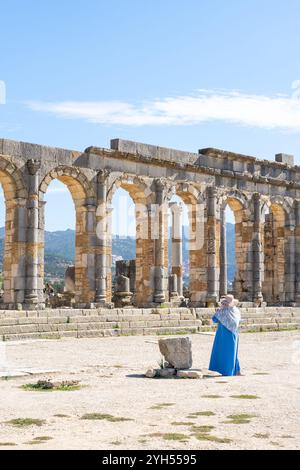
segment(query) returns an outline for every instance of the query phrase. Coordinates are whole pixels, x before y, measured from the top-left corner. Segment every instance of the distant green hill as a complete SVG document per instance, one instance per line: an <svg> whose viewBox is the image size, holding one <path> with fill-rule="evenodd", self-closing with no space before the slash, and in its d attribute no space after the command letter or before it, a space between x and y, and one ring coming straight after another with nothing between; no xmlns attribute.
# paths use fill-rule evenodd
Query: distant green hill
<svg viewBox="0 0 300 470"><path fill-rule="evenodd" d="M74 263L75 251L75 230L68 229L64 231L57 231L53 232L45 231L45 270L46 278L63 278L67 266ZM121 257L124 259L135 259L135 239L132 237L122 237L114 236L112 244L113 246L113 255ZM232 282L235 273L234 234L234 224L227 223L227 247L228 269L228 279ZM0 270L2 270L3 260L3 248L4 228L0 227ZM188 244L183 242L183 260L186 265L188 261ZM187 227L184 227L184 234L187 234Z"/></svg>

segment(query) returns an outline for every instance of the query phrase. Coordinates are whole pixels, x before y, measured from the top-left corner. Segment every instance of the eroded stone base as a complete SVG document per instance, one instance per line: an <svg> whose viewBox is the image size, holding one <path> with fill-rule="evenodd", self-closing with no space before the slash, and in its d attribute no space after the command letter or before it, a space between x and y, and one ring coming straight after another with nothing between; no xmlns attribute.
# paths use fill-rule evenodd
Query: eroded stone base
<svg viewBox="0 0 300 470"><path fill-rule="evenodd" d="M65 309L26 311L8 310L0 312L0 340L4 341L9 340L30 339L43 338L47 339L65 337L74 337L79 338L130 335L170 335L200 333L214 331L215 327L211 320L215 309L199 308L191 309L187 308L125 309ZM242 316L241 331L249 331L253 332L300 329L300 307L267 307L265 308L251 308L241 309Z"/></svg>

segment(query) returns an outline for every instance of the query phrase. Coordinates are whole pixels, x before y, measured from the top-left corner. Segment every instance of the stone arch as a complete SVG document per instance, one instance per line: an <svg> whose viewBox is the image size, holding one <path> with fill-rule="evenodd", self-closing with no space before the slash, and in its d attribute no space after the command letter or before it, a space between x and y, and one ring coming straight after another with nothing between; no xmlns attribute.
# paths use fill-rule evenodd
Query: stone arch
<svg viewBox="0 0 300 470"><path fill-rule="evenodd" d="M129 194L135 205L136 231L136 255L135 266L136 278L135 287L134 304L140 306L147 304L152 293L150 282L150 267L153 266L153 259L154 251L151 246L151 238L150 234L151 228L151 222L150 215L148 211L148 204L152 202L151 198L152 194L149 184L142 178L122 173L115 173L110 175L109 180L109 186L107 194L107 205L111 205L113 196L119 188L123 189ZM111 234L108 234L108 245L107 249L108 259L108 265L112 266L112 243ZM110 300L112 296L112 277L110 272L107 277L107 281L108 299Z"/></svg>
<svg viewBox="0 0 300 470"><path fill-rule="evenodd" d="M120 173L118 174L112 175L112 180L110 183L107 194L107 203L111 204L113 196L117 190L117 189L122 188L128 192L134 202L137 203L146 204L148 199L151 195L151 191L148 184L141 178L133 175L128 175Z"/></svg>
<svg viewBox="0 0 300 470"><path fill-rule="evenodd" d="M3 288L4 292L3 299L4 307L24 302L25 279L24 272L24 263L26 251L25 243L26 241L26 233L24 225L18 230L22 220L26 220L26 203L28 192L24 182L23 176L19 168L12 162L0 156L0 182L3 189L5 204L5 233L3 253Z"/></svg>
<svg viewBox="0 0 300 470"><path fill-rule="evenodd" d="M263 209L264 213L263 249L264 253L263 295L268 304L282 304L294 301L295 293L294 277L295 269L295 250L294 239L295 217L292 203L286 198L282 196L273 196L265 200Z"/></svg>
<svg viewBox="0 0 300 470"><path fill-rule="evenodd" d="M220 210L224 210L227 204L233 212L235 216L236 220L241 221L244 219L251 217L251 211L249 197L241 191L236 190L228 191L221 193L219 201Z"/></svg>
<svg viewBox="0 0 300 470"><path fill-rule="evenodd" d="M228 205L234 214L235 224L235 274L233 284L233 294L241 301L252 301L252 271L250 267L252 262L252 233L251 210L250 198L243 192L236 190L222 192L219 199L220 217L220 295L227 293L227 280L228 264L233 261L228 259L226 237L227 225L225 213L226 206Z"/></svg>
<svg viewBox="0 0 300 470"><path fill-rule="evenodd" d="M174 193L181 198L188 211L188 219L189 223L188 232L188 248L189 270L189 284L188 288L190 301L196 303L197 292L199 289L199 257L200 257L197 239L200 235L202 230L204 229L202 221L203 217L201 217L204 209L203 196L201 189L188 182L182 182L174 181ZM172 273L174 273L178 276L182 276L183 267L178 267L176 268L172 267ZM186 239L182 241L186 244Z"/></svg>
<svg viewBox="0 0 300 470"><path fill-rule="evenodd" d="M75 204L77 201L81 201L84 199L90 199L95 200L96 197L94 187L91 181L89 181L85 174L78 168L71 167L65 166L58 166L50 171L42 180L39 187L41 195L41 199L43 198L43 194L47 191L48 186L52 180L57 179L66 185L70 191Z"/></svg>
<svg viewBox="0 0 300 470"><path fill-rule="evenodd" d="M43 198L51 181L57 179L66 185L71 194L75 206L76 222L75 249L75 297L76 305L80 307L85 307L94 301L95 293L95 242L94 244L96 225L96 199L93 184L79 168L73 168L65 166L60 166L50 171L42 180L39 187L40 210L39 235L40 246L39 253L39 262L40 270L39 275L43 284L44 276L44 211Z"/></svg>

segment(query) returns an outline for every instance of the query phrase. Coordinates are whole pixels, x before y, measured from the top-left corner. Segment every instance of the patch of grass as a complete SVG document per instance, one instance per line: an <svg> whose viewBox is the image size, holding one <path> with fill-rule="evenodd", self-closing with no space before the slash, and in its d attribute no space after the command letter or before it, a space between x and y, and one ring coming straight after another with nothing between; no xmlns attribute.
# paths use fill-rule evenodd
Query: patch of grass
<svg viewBox="0 0 300 470"><path fill-rule="evenodd" d="M113 441L112 440L111 444L117 446L121 445L123 443L121 441L117 440Z"/></svg>
<svg viewBox="0 0 300 470"><path fill-rule="evenodd" d="M154 405L149 408L155 410L160 410L168 407L173 406L176 404L174 403L158 403Z"/></svg>
<svg viewBox="0 0 300 470"><path fill-rule="evenodd" d="M45 420L29 418L17 418L5 422L8 424L17 427L26 427L35 425L36 426L43 426L41 425L45 424Z"/></svg>
<svg viewBox="0 0 300 470"><path fill-rule="evenodd" d="M283 435L279 436L281 439L294 439L295 437L291 435Z"/></svg>
<svg viewBox="0 0 300 470"><path fill-rule="evenodd" d="M261 398L256 395L246 394L242 394L240 395L232 395L229 397L236 399L258 399Z"/></svg>
<svg viewBox="0 0 300 470"><path fill-rule="evenodd" d="M192 426L191 430L196 432L203 433L208 433L215 429L215 426L209 425L195 425L193 426Z"/></svg>
<svg viewBox="0 0 300 470"><path fill-rule="evenodd" d="M32 439L31 441L25 442L25 444L30 445L41 444L48 441L52 439L52 437L48 436L39 436L37 437Z"/></svg>
<svg viewBox="0 0 300 470"><path fill-rule="evenodd" d="M256 417L256 415L252 414L234 414L227 416L228 420L228 421L223 422L226 424L248 424L252 418Z"/></svg>
<svg viewBox="0 0 300 470"><path fill-rule="evenodd" d="M61 418L69 418L69 415L63 414L62 414L58 413L60 414L55 414L54 417Z"/></svg>
<svg viewBox="0 0 300 470"><path fill-rule="evenodd" d="M78 381L65 381L54 383L50 381L39 381L35 383L33 383L25 384L21 386L22 389L28 391L73 391L80 390L82 387L79 383Z"/></svg>
<svg viewBox="0 0 300 470"><path fill-rule="evenodd" d="M253 435L253 437L261 439L266 439L270 437L269 433L257 433Z"/></svg>
<svg viewBox="0 0 300 470"><path fill-rule="evenodd" d="M147 440L145 439L139 439L138 442L142 444L146 444L147 442Z"/></svg>
<svg viewBox="0 0 300 470"><path fill-rule="evenodd" d="M226 384L229 382L225 381L218 381L215 383L222 384Z"/></svg>
<svg viewBox="0 0 300 470"><path fill-rule="evenodd" d="M210 411L201 411L197 412L194 412L189 415L188 414L188 418L195 418L199 416L205 416L209 417L210 416L214 416L215 414L214 412Z"/></svg>
<svg viewBox="0 0 300 470"><path fill-rule="evenodd" d="M16 446L17 445L16 443L8 442L0 442L0 447Z"/></svg>
<svg viewBox="0 0 300 470"><path fill-rule="evenodd" d="M257 372L252 375L257 375L259 376L262 375L260 376L269 375L269 373L263 372Z"/></svg>
<svg viewBox="0 0 300 470"><path fill-rule="evenodd" d="M270 445L271 444L277 447L282 447L280 443L274 441L270 441Z"/></svg>
<svg viewBox="0 0 300 470"><path fill-rule="evenodd" d="M210 395L202 395L203 399L204 398L216 399L223 398L222 396L215 394L216 395L212 394Z"/></svg>
<svg viewBox="0 0 300 470"><path fill-rule="evenodd" d="M216 436L208 434L209 433L195 433L194 436L197 440L208 441L219 443L231 443L232 441L231 439L227 438L220 438Z"/></svg>
<svg viewBox="0 0 300 470"><path fill-rule="evenodd" d="M186 435L181 433L167 433L163 434L163 440L174 441L186 442L189 440L189 436Z"/></svg>
<svg viewBox="0 0 300 470"><path fill-rule="evenodd" d="M175 422L177 421L173 422L172 421L171 425L176 426L192 426L196 423L190 422Z"/></svg>
<svg viewBox="0 0 300 470"><path fill-rule="evenodd" d="M122 417L117 417L109 414L95 413L87 413L82 416L81 419L86 420L105 420L111 422L116 422L133 421L133 420L128 418Z"/></svg>

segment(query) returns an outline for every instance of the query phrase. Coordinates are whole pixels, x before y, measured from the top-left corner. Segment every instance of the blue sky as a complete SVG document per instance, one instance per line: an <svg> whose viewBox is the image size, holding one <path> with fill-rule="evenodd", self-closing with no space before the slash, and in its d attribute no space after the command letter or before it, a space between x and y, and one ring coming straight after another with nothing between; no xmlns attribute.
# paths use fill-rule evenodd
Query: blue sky
<svg viewBox="0 0 300 470"><path fill-rule="evenodd" d="M271 0L152 0L147 2L139 0L45 0L41 2L37 0L1 0L0 79L6 86L6 104L0 104L0 136L15 139L82 150L90 145L109 146L110 138L119 137L192 151L211 146L272 159L277 152L293 153L300 164L300 109L299 30L300 2L296 0L282 2ZM71 201L61 190L58 183L53 183L53 192L49 193L46 223L48 229L62 229L73 225ZM59 212L55 209L57 201L61 204Z"/></svg>

